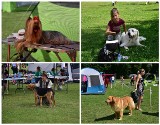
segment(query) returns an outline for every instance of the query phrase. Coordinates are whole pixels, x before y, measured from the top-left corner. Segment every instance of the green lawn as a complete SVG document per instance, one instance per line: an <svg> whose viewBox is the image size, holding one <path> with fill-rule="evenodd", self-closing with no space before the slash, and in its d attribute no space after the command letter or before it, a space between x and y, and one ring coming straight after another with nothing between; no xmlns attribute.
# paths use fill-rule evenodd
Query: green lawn
<svg viewBox="0 0 160 125"><path fill-rule="evenodd" d="M125 80L125 86L122 87L119 80L117 80L111 90L110 86L108 87L105 95L82 95L81 98L81 107L82 105L81 113L82 119L81 117L82 123L85 123L100 124L103 123L117 123L124 124L122 123L137 124L139 123L144 124L158 124L159 122L159 87L155 86L147 85L149 86L145 87L144 95L144 99L142 104L141 107L143 111L134 110L132 116L128 116L127 114L128 112L126 109L124 112L124 116L122 121L116 120L114 120L114 112L109 105L108 106L105 102L106 98L111 95L120 97L127 96L127 95L130 96L130 92L135 89L133 85L132 88L129 84L129 80ZM152 88L152 107L150 107L150 101L149 90L148 90L151 86Z"/></svg>
<svg viewBox="0 0 160 125"><path fill-rule="evenodd" d="M125 51L125 49L121 47L121 54L125 56L129 56L129 60L123 60L121 61L136 62L154 62L158 61L159 55L159 28L158 30L159 22L159 14L158 12L159 8L159 4L155 3L156 2L151 2L147 5L145 5L145 2L117 2L116 6L114 7L118 8L120 15L121 18L125 20L127 29L130 28L136 28L140 31L140 36L142 36L146 37L146 41L142 42L146 47L140 47L138 46L129 48L129 51ZM81 41L82 61L87 62L96 62L98 57L97 57L100 50L103 46L104 46L106 37L105 38L105 33L106 27L110 19L110 12L113 7L110 2L82 2L81 7L82 8L81 15Z"/></svg>
<svg viewBox="0 0 160 125"><path fill-rule="evenodd" d="M79 41L79 27L80 22L79 17L80 13L79 8L72 8L60 6L57 5L49 2L40 2L38 6L33 13L33 15L37 15L40 17L42 24L43 31L44 30L49 30L58 31L62 33L70 39L74 41ZM18 12L10 12L10 13L2 11L2 37L3 39L7 38L10 34L18 32L18 30L23 28L25 27L25 23L31 11L26 12L23 7L18 9ZM56 56L53 52L47 53L47 52L43 50L39 50L31 55L37 60L43 62L59 62L58 58ZM2 61L5 62L7 61L7 45L2 45ZM62 61L67 62L71 62L71 61L67 54L63 53L61 53L59 54L62 59ZM14 46L11 46L11 56L16 53ZM76 61L79 62L79 52L78 50ZM13 61L13 59L9 60L12 61Z"/></svg>
<svg viewBox="0 0 160 125"><path fill-rule="evenodd" d="M34 103L34 95L32 91L25 89L26 93L25 96L22 90L17 90L16 95L15 92L16 86L14 85L10 85L9 94L4 96L4 99L2 99L2 123L38 123L51 123L49 124L58 123L74 123L78 124L79 122L79 96L79 84L75 83L72 83L68 85L68 94L66 90L58 91L55 92L56 107L49 108L49 107L44 105L41 107L37 106L37 108Z"/></svg>

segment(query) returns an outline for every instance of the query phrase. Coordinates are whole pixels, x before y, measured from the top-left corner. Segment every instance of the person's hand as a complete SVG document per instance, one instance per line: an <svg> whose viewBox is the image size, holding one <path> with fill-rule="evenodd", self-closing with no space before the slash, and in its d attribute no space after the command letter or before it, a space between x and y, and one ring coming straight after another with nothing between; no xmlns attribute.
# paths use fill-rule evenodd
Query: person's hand
<svg viewBox="0 0 160 125"><path fill-rule="evenodd" d="M116 35L116 32L112 32L112 35Z"/></svg>

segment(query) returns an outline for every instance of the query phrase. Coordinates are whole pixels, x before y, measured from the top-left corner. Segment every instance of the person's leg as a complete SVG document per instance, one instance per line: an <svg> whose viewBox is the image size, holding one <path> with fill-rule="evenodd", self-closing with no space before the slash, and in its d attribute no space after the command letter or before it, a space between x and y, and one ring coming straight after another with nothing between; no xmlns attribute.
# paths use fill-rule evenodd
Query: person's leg
<svg viewBox="0 0 160 125"><path fill-rule="evenodd" d="M54 79L54 90L58 90L57 89L56 87L58 86L58 79Z"/></svg>
<svg viewBox="0 0 160 125"><path fill-rule="evenodd" d="M84 88L84 92L87 92L87 81L85 81Z"/></svg>
<svg viewBox="0 0 160 125"><path fill-rule="evenodd" d="M112 87L112 80L111 82L111 89Z"/></svg>
<svg viewBox="0 0 160 125"><path fill-rule="evenodd" d="M138 101L136 108L141 111L143 109L140 108L141 104L142 96L140 94Z"/></svg>

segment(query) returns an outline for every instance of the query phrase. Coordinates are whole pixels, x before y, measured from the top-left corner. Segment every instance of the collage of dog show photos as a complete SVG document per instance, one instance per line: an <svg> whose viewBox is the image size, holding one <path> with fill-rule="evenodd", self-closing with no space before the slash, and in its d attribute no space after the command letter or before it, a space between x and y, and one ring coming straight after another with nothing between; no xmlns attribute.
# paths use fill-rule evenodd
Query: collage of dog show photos
<svg viewBox="0 0 160 125"><path fill-rule="evenodd" d="M92 0L85 0L59 1L55 0L49 1L18 1L1 1L1 21L2 43L0 48L2 52L1 57L1 68L2 72L1 77L2 88L1 105L1 124L94 124L160 124L159 119L159 26L159 1L132 1Z"/></svg>

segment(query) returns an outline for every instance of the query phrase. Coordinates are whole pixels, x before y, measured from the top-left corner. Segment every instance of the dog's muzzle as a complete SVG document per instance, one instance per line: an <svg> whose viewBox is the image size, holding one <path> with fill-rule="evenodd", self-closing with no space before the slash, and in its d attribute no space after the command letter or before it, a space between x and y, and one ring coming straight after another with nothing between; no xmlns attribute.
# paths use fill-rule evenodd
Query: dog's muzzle
<svg viewBox="0 0 160 125"><path fill-rule="evenodd" d="M129 31L128 34L129 38L133 38L134 36L133 37Z"/></svg>
<svg viewBox="0 0 160 125"><path fill-rule="evenodd" d="M108 106L109 104L109 102L105 101L105 104L106 102Z"/></svg>

